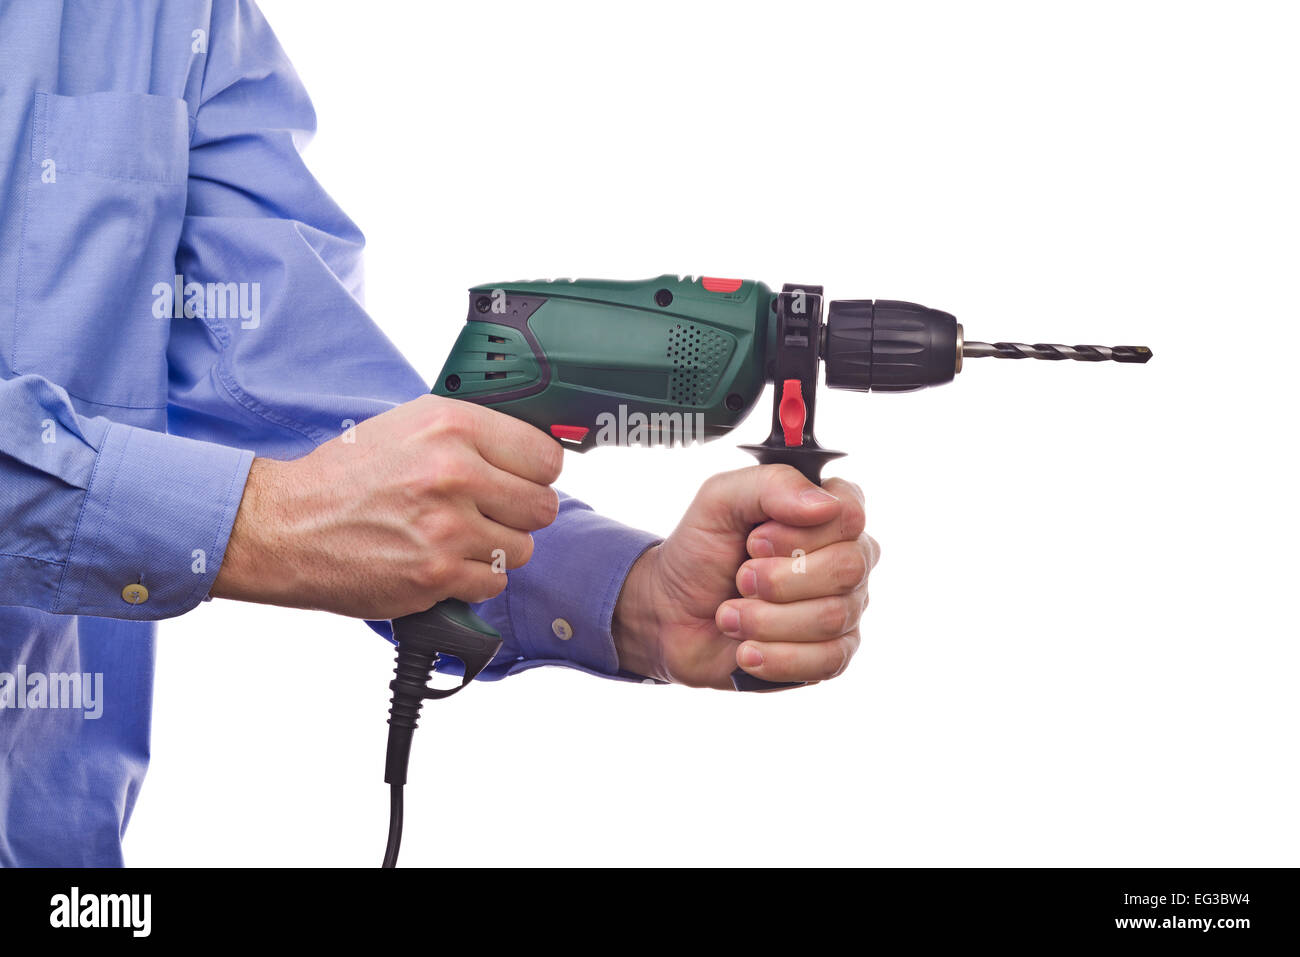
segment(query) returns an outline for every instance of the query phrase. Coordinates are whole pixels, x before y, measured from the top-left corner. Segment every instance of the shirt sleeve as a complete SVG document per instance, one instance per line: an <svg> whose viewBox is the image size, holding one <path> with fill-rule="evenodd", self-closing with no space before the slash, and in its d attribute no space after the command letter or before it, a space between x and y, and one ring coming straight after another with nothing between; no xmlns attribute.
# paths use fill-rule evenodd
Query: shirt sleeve
<svg viewBox="0 0 1300 957"><path fill-rule="evenodd" d="M29 375L0 380L0 604L24 605L52 613L131 619L157 619L178 615L192 608L208 593L221 562L252 458L251 451L214 445L78 414L66 392L42 377Z"/></svg>
<svg viewBox="0 0 1300 957"><path fill-rule="evenodd" d="M481 617L501 633L508 653L495 661L490 679L548 664L564 665L595 675L641 681L652 680L621 670L611 630L614 610L631 567L644 552L661 540L657 536L622 525L596 513L575 498L562 497L559 515L552 525L534 534L534 558L522 568L511 572L509 586L498 599L474 607Z"/></svg>
<svg viewBox="0 0 1300 957"><path fill-rule="evenodd" d="M429 391L425 382L395 348L362 306L362 234L312 176L299 153L315 130L315 115L305 90L261 13L249 2L214 3L209 48L191 142L187 211L176 262L181 283L248 290L238 309L211 310L196 301L194 315L174 320L169 352L169 429L191 437L254 450L261 456L296 459L360 421ZM485 677L495 677L543 664L564 664L604 676L618 673L609 623L627 570L653 538L597 516L583 504L567 498L554 525L536 534L534 556L526 568L512 572L506 593L476 609L504 635L503 649ZM371 622L373 629L392 637L388 622Z"/></svg>
<svg viewBox="0 0 1300 957"><path fill-rule="evenodd" d="M173 320L169 346L169 431L257 451L260 456L295 459L365 419L429 391L424 382L362 307L362 233L326 193L307 168L299 152L315 131L315 114L305 90L257 7L244 1L213 4L208 50L191 136L187 204L175 265L185 314Z"/></svg>

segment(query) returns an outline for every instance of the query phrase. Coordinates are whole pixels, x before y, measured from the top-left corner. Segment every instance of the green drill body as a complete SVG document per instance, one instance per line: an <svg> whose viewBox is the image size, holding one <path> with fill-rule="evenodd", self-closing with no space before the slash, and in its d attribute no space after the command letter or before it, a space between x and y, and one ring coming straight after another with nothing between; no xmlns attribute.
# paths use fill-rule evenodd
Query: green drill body
<svg viewBox="0 0 1300 957"><path fill-rule="evenodd" d="M765 361L774 327L773 292L761 282L743 281L731 292L708 291L702 281L665 276L643 281L564 280L505 283L471 288L469 316L433 388L434 393L488 405L560 437L588 429L582 438L562 438L566 446L582 452L596 444L608 423L647 423L641 433L650 445L683 436L697 440L723 436L747 416L758 400L766 383ZM629 430L620 427L612 432L626 439Z"/></svg>

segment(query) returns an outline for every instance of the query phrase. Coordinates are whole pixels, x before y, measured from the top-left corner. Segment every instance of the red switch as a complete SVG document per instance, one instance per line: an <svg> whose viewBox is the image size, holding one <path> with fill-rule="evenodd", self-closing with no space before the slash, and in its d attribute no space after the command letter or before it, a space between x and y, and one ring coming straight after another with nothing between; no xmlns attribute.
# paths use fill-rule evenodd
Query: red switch
<svg viewBox="0 0 1300 957"><path fill-rule="evenodd" d="M784 379L782 398L779 405L779 419L783 429L786 447L797 447L802 445L804 425L806 421L806 407L802 397L800 380L796 379Z"/></svg>
<svg viewBox="0 0 1300 957"><path fill-rule="evenodd" d="M707 291L719 293L732 293L739 290L744 280L736 279L730 279L710 277L702 277L701 281L704 289Z"/></svg>
<svg viewBox="0 0 1300 957"><path fill-rule="evenodd" d="M575 441L579 442L583 440L589 431L589 427L569 425L557 425L550 426L550 431L553 436L558 439Z"/></svg>

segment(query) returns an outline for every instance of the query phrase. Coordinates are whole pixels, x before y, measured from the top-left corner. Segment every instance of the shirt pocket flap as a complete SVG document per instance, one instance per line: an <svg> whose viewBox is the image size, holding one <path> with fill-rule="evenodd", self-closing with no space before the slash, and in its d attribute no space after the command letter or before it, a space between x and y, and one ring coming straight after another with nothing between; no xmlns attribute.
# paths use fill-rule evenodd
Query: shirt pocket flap
<svg viewBox="0 0 1300 957"><path fill-rule="evenodd" d="M174 185L183 184L187 174L190 123L184 99L147 94L108 92L71 96L40 92L36 94L32 145L34 162L53 162L56 172L78 172L111 178Z"/></svg>

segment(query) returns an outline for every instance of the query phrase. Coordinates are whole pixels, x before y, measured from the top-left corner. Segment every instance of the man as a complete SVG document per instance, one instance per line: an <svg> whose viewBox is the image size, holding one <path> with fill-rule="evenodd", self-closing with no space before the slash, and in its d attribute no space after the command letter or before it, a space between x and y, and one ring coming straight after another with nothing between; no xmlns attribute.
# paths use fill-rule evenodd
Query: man
<svg viewBox="0 0 1300 957"><path fill-rule="evenodd" d="M210 595L388 620L452 596L470 600L506 640L489 679L550 662L605 675L723 688L736 665L769 680L820 680L840 673L853 653L876 546L864 533L861 491L840 480L818 489L787 467L752 468L709 479L675 532L665 542L609 521L550 489L560 472L561 448L533 428L475 405L434 398L359 305L362 236L309 175L297 152L315 126L308 98L261 15L249 0L132 0L107 11L101 2L0 2L0 139L9 149L0 168L0 330L0 669L0 863L112 866L147 764L155 620L185 613ZM503 549L510 576L492 569L492 550ZM803 575L788 560L796 546L808 554ZM68 679L103 674L102 688Z"/></svg>

